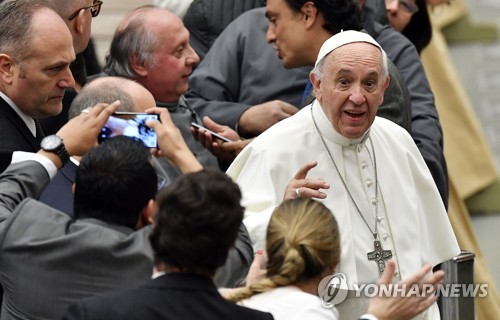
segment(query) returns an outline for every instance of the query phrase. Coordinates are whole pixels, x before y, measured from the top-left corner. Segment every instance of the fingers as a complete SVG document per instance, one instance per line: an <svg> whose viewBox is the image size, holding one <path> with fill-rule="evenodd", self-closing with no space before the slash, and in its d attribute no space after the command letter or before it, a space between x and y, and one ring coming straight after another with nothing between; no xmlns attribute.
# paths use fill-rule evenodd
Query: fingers
<svg viewBox="0 0 500 320"><path fill-rule="evenodd" d="M265 256L262 250L259 250L255 255L254 259L249 269L249 271L246 278L246 286L250 286L254 283L264 275L265 275L266 269L265 271L266 260Z"/></svg>
<svg viewBox="0 0 500 320"><path fill-rule="evenodd" d="M321 199L325 199L327 197L326 193L320 191L319 189L328 189L329 186L325 185L325 183L323 180L317 179L317 181L309 183L309 187L303 187L295 188L294 193L294 197L315 198ZM310 181L309 178L308 181Z"/></svg>
<svg viewBox="0 0 500 320"><path fill-rule="evenodd" d="M98 108L95 107L90 110L89 114L91 115L96 114L97 125L101 127L102 128L111 115L116 111L121 104L122 103L118 100L109 105L105 104L101 104Z"/></svg>
<svg viewBox="0 0 500 320"><path fill-rule="evenodd" d="M426 299L421 300L420 304L418 308L419 313L420 313L426 310L433 304L437 301L438 297L437 295L433 294L429 295L424 298Z"/></svg>
<svg viewBox="0 0 500 320"><path fill-rule="evenodd" d="M428 264L426 265L425 265L416 272L401 281L401 283L411 284L416 283L422 283L422 281L433 267L429 264Z"/></svg>
<svg viewBox="0 0 500 320"><path fill-rule="evenodd" d="M380 277L377 282L377 284L388 284L392 283L392 279L394 276L396 265L394 261L392 260L388 260L386 266L386 268L383 273Z"/></svg>
<svg viewBox="0 0 500 320"><path fill-rule="evenodd" d="M301 167L292 180L288 184L284 196L284 200L288 200L293 199L299 197L303 197L323 199L327 197L326 193L320 191L320 189L327 189L331 186L322 179L316 179L306 178L309 171L317 165L317 161L312 161Z"/></svg>
<svg viewBox="0 0 500 320"><path fill-rule="evenodd" d="M219 132L223 130L224 128L225 127L219 124L218 124L207 116L204 116L202 120L205 127L215 132Z"/></svg>
<svg viewBox="0 0 500 320"><path fill-rule="evenodd" d="M288 103L284 102L282 102L281 107L282 111L288 115L286 116L289 116L294 114L298 112L298 109L294 106Z"/></svg>
<svg viewBox="0 0 500 320"><path fill-rule="evenodd" d="M308 163L299 169L299 171L295 174L294 179L305 179L309 171L313 168L317 166L317 161L313 161Z"/></svg>

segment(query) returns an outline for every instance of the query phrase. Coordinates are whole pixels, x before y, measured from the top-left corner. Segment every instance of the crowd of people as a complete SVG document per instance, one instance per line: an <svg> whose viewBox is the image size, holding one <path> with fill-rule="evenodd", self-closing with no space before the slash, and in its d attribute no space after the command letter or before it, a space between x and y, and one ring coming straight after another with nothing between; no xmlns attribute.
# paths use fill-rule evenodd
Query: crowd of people
<svg viewBox="0 0 500 320"><path fill-rule="evenodd" d="M418 52L430 42L430 32L417 37L412 28L427 11L425 1L291 0L243 1L238 6L227 0L160 1L128 11L116 28L102 72L86 77L84 52L90 41L92 19L107 7L104 0L0 0L0 282L2 289L1 319L441 319L435 293L445 276L438 266L461 252L447 214L448 176L440 121ZM158 119L144 122L157 135L157 147L146 147L140 140L120 135L97 142L107 121L117 111L158 115ZM334 305L325 304L325 294L334 284L321 285L323 280L339 272L345 277L344 300ZM357 284L400 287L402 294L370 298L358 295ZM413 286L431 288L418 295L404 295ZM231 13L211 10L223 6L235 6ZM215 137L209 130L229 139L229 143Z"/></svg>

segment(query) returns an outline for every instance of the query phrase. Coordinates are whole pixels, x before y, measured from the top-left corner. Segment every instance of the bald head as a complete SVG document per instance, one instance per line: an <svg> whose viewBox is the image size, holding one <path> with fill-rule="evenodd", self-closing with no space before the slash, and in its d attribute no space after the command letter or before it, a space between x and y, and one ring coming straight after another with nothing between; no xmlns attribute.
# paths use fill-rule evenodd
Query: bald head
<svg viewBox="0 0 500 320"><path fill-rule="evenodd" d="M90 108L99 103L111 103L117 100L122 101L118 111L135 112L143 112L147 109L155 106L155 101L150 92L141 85L131 80L119 77L104 77L98 78L84 86L81 91L74 100L69 111L69 117L70 119L79 115L85 109Z"/></svg>

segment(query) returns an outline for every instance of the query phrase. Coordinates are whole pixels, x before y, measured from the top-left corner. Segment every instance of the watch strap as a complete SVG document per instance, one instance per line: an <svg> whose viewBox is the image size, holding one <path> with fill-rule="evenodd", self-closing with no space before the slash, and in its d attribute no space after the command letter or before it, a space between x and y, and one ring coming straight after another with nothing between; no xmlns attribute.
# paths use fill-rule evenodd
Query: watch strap
<svg viewBox="0 0 500 320"><path fill-rule="evenodd" d="M62 163L62 167L63 166L70 161L70 156L67 150L66 149L62 139L61 140L61 144L55 151L55 152L59 157Z"/></svg>

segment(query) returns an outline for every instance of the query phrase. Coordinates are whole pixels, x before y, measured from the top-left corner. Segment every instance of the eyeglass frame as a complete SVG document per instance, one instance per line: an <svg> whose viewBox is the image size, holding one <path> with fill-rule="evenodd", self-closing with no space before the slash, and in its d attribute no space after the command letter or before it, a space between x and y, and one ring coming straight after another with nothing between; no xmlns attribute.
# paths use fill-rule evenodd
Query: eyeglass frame
<svg viewBox="0 0 500 320"><path fill-rule="evenodd" d="M398 0L399 4L398 5L406 12L410 14L414 14L418 12L419 10L419 8L417 4L410 1L404 0ZM390 2L396 1L394 0L390 0Z"/></svg>
<svg viewBox="0 0 500 320"><path fill-rule="evenodd" d="M85 10L90 9L90 10L92 17L97 17L100 12L100 9L103 3L103 1L97 0L90 6L81 8L76 11L68 18L69 20L70 21L74 19L80 12L81 10Z"/></svg>

